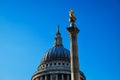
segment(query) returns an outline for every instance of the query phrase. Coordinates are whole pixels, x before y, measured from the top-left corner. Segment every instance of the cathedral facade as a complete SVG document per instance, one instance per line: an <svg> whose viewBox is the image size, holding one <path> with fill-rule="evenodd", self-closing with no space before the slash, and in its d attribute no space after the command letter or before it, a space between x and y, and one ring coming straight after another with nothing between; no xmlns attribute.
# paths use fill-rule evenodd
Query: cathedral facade
<svg viewBox="0 0 120 80"><path fill-rule="evenodd" d="M70 53L71 55L70 51L72 50L69 51L68 49L64 48L64 45L62 43L62 38L60 33L59 26L54 40L54 46L47 51L46 52L43 57L37 70L33 75L31 79L32 80L74 80L72 79L71 78L71 65L72 67L75 66L77 65L72 65L71 62L71 57ZM78 73L79 77L78 75L79 80L86 80L86 78L83 72L79 70L78 69Z"/></svg>

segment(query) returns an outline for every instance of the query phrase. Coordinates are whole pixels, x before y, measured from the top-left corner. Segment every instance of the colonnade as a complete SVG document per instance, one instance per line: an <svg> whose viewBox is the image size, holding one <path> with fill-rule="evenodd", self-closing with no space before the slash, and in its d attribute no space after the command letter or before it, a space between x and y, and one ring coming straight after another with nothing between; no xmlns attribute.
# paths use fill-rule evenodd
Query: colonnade
<svg viewBox="0 0 120 80"><path fill-rule="evenodd" d="M45 75L35 78L34 80L70 80L70 74L49 74Z"/></svg>

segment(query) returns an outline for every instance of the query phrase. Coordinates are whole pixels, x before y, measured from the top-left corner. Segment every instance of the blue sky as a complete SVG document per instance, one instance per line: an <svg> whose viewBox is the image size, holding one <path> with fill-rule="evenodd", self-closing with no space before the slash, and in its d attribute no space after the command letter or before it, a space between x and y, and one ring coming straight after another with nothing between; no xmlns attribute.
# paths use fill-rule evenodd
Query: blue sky
<svg viewBox="0 0 120 80"><path fill-rule="evenodd" d="M60 25L60 29L63 40L64 47L68 49L69 49L69 37L66 28L69 27L69 22L68 20L69 16L69 12L72 8L75 12L75 15L77 19L76 24L80 31L78 38L79 55L80 69L85 73L87 80L120 80L119 73L120 75L120 19L120 1L118 0L6 0L2 1L2 0L0 2L0 80L30 80L33 73L36 71L41 59L44 54L49 48L53 47L54 39L56 32L57 25Z"/></svg>

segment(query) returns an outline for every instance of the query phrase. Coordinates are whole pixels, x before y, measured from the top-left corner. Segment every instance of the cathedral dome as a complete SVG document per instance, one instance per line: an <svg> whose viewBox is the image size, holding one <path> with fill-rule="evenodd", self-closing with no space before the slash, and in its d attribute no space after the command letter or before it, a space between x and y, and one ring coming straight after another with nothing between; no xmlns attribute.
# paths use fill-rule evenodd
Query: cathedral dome
<svg viewBox="0 0 120 80"><path fill-rule="evenodd" d="M71 75L70 66L71 68L70 61L70 51L65 48L64 47L62 43L62 40L61 35L59 31L59 26L54 40L54 46L45 52L45 54L42 58L41 63L39 65L37 70L33 75L31 80L71 80ZM80 71L80 80L86 80L86 79L83 73Z"/></svg>
<svg viewBox="0 0 120 80"><path fill-rule="evenodd" d="M41 61L41 64L43 64L47 62L54 61L66 61L70 62L70 51L63 47L62 42L61 33L60 35L59 28L58 29L55 37L54 46L55 47L53 47L46 52Z"/></svg>
<svg viewBox="0 0 120 80"><path fill-rule="evenodd" d="M62 60L70 62L70 51L65 48L62 46L56 46L48 50L45 54L42 59L41 64L51 61L59 61L57 60L62 61L64 61Z"/></svg>

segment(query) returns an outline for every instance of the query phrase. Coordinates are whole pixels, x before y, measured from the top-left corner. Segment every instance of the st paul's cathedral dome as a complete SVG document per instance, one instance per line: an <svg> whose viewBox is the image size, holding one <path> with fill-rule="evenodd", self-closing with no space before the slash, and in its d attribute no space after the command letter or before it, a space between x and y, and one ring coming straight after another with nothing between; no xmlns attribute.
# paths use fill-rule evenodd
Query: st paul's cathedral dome
<svg viewBox="0 0 120 80"><path fill-rule="evenodd" d="M41 64L52 61L65 61L70 62L70 51L63 47L62 43L62 39L59 31L59 28L56 34L55 40L54 47L52 48L47 51L42 59Z"/></svg>
<svg viewBox="0 0 120 80"><path fill-rule="evenodd" d="M61 35L59 30L59 26L55 37L54 46L47 51L46 52L43 57L40 63L40 65L39 65L37 70L33 75L31 80L71 80L70 65L70 51L68 49L64 48L63 43L62 45L62 40ZM85 76L84 76L83 72L80 71L80 80L86 80Z"/></svg>

